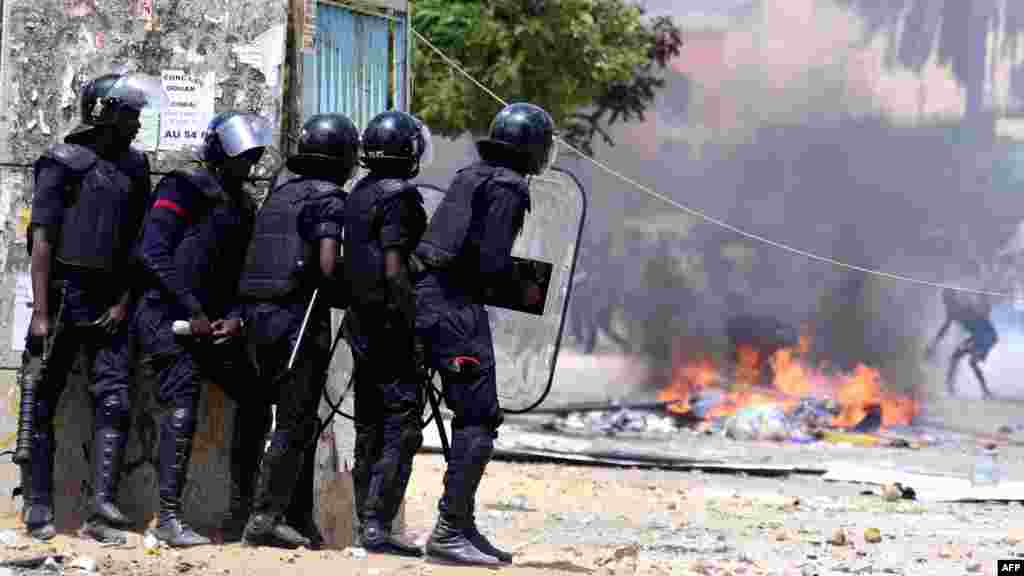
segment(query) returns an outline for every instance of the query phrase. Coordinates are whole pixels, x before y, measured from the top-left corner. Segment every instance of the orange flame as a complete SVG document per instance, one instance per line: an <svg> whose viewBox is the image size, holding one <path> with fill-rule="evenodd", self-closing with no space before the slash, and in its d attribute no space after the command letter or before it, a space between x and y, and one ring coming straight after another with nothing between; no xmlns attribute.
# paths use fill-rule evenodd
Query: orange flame
<svg viewBox="0 0 1024 576"><path fill-rule="evenodd" d="M911 398L883 391L884 383L878 370L862 364L857 365L852 372L837 375L827 372L825 363L816 368L805 360L812 346L809 326L803 326L797 347L777 350L767 361L774 373L770 390L760 386L764 352L750 346L739 346L736 351L736 364L731 375L719 368L710 356L705 355L695 358L677 346L673 355L672 379L658 394L659 401L676 401L667 408L676 413L685 414L691 411L689 404L692 395L704 391L715 390L723 396L723 400L702 415L706 419L713 419L733 414L745 406L775 404L788 411L806 397L833 398L838 404L841 412L830 421L834 427L852 427L862 421L874 407L880 408L883 427L909 424L918 411L918 405Z"/></svg>

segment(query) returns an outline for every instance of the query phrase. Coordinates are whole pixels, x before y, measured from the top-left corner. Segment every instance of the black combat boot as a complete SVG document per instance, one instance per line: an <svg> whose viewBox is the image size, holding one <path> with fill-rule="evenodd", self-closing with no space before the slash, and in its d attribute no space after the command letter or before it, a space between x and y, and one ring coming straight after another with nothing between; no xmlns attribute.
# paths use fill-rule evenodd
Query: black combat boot
<svg viewBox="0 0 1024 576"><path fill-rule="evenodd" d="M85 535L104 543L123 544L127 542L127 536L121 529L131 525L131 521L123 515L115 503L125 445L127 438L125 434L112 428L104 428L96 431L94 442L94 491L92 516L86 521L83 531Z"/></svg>
<svg viewBox="0 0 1024 576"><path fill-rule="evenodd" d="M474 497L468 504L468 518L463 533L481 552L494 557L505 563L511 563L514 555L496 548L479 530L475 521L475 497L482 475L475 478L475 483L469 488ZM482 459L484 467L488 464L494 449L487 449L494 444L486 443L478 449L478 457ZM443 515L447 503L443 496L438 507ZM487 433L486 429L481 433Z"/></svg>
<svg viewBox="0 0 1024 576"><path fill-rule="evenodd" d="M296 530L284 522L283 514L291 500L296 480L296 472L302 464L301 445L290 438L292 433L287 430L278 429L274 433L271 445L263 458L254 501L253 512L244 529L243 543L250 546L269 546L292 549L310 545L310 541Z"/></svg>
<svg viewBox="0 0 1024 576"><path fill-rule="evenodd" d="M397 516L411 476L413 459L422 443L422 434L417 420L402 429L400 436L393 444L385 447L378 460L374 463L366 507L366 525L363 532L364 548L372 552L411 557L419 557L423 555L422 549L412 543L408 542L393 532L393 521Z"/></svg>
<svg viewBox="0 0 1024 576"><path fill-rule="evenodd" d="M189 547L210 544L210 540L194 531L182 518L181 498L184 490L191 455L194 426L190 411L185 408L177 408L170 414L165 416L161 422L160 445L159 489L160 509L157 526L150 532L159 540L172 547Z"/></svg>
<svg viewBox="0 0 1024 576"><path fill-rule="evenodd" d="M379 440L376 429L356 424L356 436L354 450L354 461L352 471L355 515L354 530L354 543L359 546L363 546L363 532L366 519L366 505L373 462L379 457Z"/></svg>
<svg viewBox="0 0 1024 576"><path fill-rule="evenodd" d="M505 563L511 563L514 556L510 553L496 548L479 530L475 521L475 497L482 476L475 476L475 482L471 489L471 493L475 496L469 502L468 509L468 519L463 531L465 535L478 549L487 554L496 558ZM493 450L486 450L486 457L482 465L485 467L489 461ZM481 457L485 457L482 452Z"/></svg>
<svg viewBox="0 0 1024 576"><path fill-rule="evenodd" d="M486 465L486 459L479 456L485 451L488 443L492 442L490 435L478 439L474 429L461 429L453 431L450 457L444 479L445 489L442 497L443 507L439 504L439 519L426 544L426 551L429 556L458 564L494 566L502 563L499 559L481 551L466 537L465 532L469 517L469 503L476 497L471 489L478 484Z"/></svg>
<svg viewBox="0 0 1024 576"><path fill-rule="evenodd" d="M30 485L31 489L27 499L28 504L24 512L24 520L29 536L39 540L48 541L55 537L56 533L52 501L52 477L55 445L53 441L53 429L51 424L44 429L35 431L32 438L31 459L28 466L31 471Z"/></svg>
<svg viewBox="0 0 1024 576"><path fill-rule="evenodd" d="M231 450L229 456L231 473L229 506L220 526L223 543L242 541L244 529L252 511L254 487L260 468L260 463L265 445L265 440L270 421L270 405L246 406L238 404L233 428Z"/></svg>
<svg viewBox="0 0 1024 576"><path fill-rule="evenodd" d="M288 525L295 527L301 534L309 540L308 547L313 550L320 550L324 544L324 540L315 519L314 500L314 481L316 462L317 437L311 436L306 443L311 443L305 452L301 469L286 515Z"/></svg>

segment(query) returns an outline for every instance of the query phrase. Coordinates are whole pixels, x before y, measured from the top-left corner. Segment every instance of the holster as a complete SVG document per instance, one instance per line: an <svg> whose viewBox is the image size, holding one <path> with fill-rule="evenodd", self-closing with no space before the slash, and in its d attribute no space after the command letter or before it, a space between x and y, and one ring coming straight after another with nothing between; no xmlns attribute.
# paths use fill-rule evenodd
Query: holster
<svg viewBox="0 0 1024 576"><path fill-rule="evenodd" d="M23 366L18 375L18 383L20 391L20 403L16 447L13 457L13 463L20 465L27 465L31 459L31 445L34 428L34 420L36 381L28 376L26 367Z"/></svg>
<svg viewBox="0 0 1024 576"><path fill-rule="evenodd" d="M39 370L30 377L28 367L24 361L18 377L18 382L21 396L19 410L19 417L15 452L12 459L15 464L22 465L28 464L31 460L31 446L35 428L34 417L36 392L47 383L48 363L52 353L52 348L61 330L61 322L66 296L66 285L60 283L58 310L49 334L43 339Z"/></svg>

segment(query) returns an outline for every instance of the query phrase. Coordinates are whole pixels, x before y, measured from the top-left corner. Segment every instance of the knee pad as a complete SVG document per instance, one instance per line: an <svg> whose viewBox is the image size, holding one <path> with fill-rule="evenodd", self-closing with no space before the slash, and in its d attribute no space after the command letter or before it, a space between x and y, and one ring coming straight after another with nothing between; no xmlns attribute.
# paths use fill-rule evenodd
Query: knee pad
<svg viewBox="0 0 1024 576"><path fill-rule="evenodd" d="M413 427L407 427L401 432L400 443L402 453L406 455L413 455L421 448L423 441L423 434L418 424Z"/></svg>
<svg viewBox="0 0 1024 576"><path fill-rule="evenodd" d="M130 402L127 390L122 390L114 392L106 393L100 397L97 407L96 422L96 428L112 428L116 430L122 430L127 427L128 421L130 414Z"/></svg>

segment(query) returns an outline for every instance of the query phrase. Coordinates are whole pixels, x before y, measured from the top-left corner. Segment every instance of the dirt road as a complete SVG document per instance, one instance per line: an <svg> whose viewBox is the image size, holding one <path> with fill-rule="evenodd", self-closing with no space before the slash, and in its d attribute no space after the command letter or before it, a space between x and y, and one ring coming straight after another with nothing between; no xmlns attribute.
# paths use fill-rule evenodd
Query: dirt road
<svg viewBox="0 0 1024 576"><path fill-rule="evenodd" d="M495 542L517 551L516 565L499 570L510 575L549 574L819 575L840 574L993 574L997 558L1024 557L1024 507L1019 505L923 504L905 500L891 502L859 485L828 483L810 476L775 479L693 473L590 468L494 462L481 485L479 523ZM65 566L84 557L96 560L98 574L151 576L235 574L257 576L286 573L314 576L412 574L441 576L490 572L484 569L461 568L371 555L360 558L343 551L282 551L231 546L211 546L179 552L163 549L154 554L143 549L140 537L128 548L104 548L65 534L49 545L32 544L20 533L13 546L0 544L0 556L8 558L50 553L63 554ZM433 522L444 461L438 456L420 455L410 488L407 515L413 535L424 539ZM15 519L3 519L0 531L17 527ZM77 574L83 571L67 568L64 574ZM41 571L14 574L54 574Z"/></svg>

